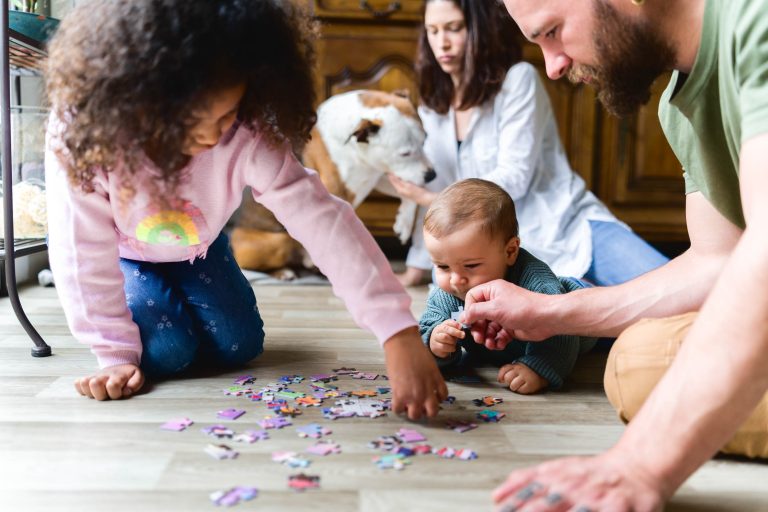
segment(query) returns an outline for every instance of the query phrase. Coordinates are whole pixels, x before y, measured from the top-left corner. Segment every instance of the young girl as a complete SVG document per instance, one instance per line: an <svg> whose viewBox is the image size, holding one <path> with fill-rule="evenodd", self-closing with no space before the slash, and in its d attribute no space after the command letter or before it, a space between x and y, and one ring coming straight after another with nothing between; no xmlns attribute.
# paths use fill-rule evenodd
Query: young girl
<svg viewBox="0 0 768 512"><path fill-rule="evenodd" d="M371 330L384 345L396 412L407 410L410 417L435 414L447 390L431 357L420 341L409 298L393 276L388 263L349 205L329 195L314 172L303 169L291 151L305 142L315 118L313 106L311 23L289 3L275 0L225 0L190 2L186 0L94 0L81 5L63 21L51 43L46 83L53 112L49 123L46 161L50 224L50 257L58 291L73 335L91 348L102 370L74 382L80 394L101 400L132 396L141 388L145 375L154 378L177 374L196 360L219 366L242 365L262 353L264 333L253 290L236 265L222 228L239 204L244 188L250 186L256 199L272 210L292 235L304 245L360 325Z"/></svg>
<svg viewBox="0 0 768 512"><path fill-rule="evenodd" d="M534 67L521 61L521 51L514 37L518 30L500 2L461 0L428 0L417 60L422 105L419 110L427 135L425 151L439 177L425 189L392 177L393 184L400 194L427 207L437 191L460 179L482 178L496 183L509 193L517 205L523 246L551 267L556 274L583 278L597 285L620 284L661 265L668 260L617 220L603 204L586 188L583 180L571 169L561 144L549 99ZM416 283L431 265L421 237L421 226L417 226L407 262L410 268L402 278L404 284Z"/></svg>

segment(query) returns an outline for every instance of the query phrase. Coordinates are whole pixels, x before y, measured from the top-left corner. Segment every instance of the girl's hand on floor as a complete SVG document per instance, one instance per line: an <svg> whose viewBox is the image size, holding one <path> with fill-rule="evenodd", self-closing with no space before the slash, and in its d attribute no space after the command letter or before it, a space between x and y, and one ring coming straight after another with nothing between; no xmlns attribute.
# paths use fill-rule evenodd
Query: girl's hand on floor
<svg viewBox="0 0 768 512"><path fill-rule="evenodd" d="M422 341L415 326L399 332L384 343L387 372L392 386L392 410L396 413L407 412L408 419L415 420L423 416L434 417L438 412L440 403L447 398L447 388L432 355Z"/></svg>
<svg viewBox="0 0 768 512"><path fill-rule="evenodd" d="M123 364L105 368L93 375L77 379L74 384L76 389L81 395L100 400L127 398L136 393L144 385L144 378L143 373L138 366L131 364Z"/></svg>

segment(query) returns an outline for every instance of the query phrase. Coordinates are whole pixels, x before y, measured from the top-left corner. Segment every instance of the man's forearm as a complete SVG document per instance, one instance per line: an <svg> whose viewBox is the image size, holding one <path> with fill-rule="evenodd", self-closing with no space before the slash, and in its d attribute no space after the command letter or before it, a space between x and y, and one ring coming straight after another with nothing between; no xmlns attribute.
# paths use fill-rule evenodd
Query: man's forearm
<svg viewBox="0 0 768 512"><path fill-rule="evenodd" d="M550 305L553 322L562 334L570 334L617 337L624 329L643 318L670 316L699 309L727 259L713 255L699 254L691 249L665 265L634 280L618 286L583 289L559 296Z"/></svg>

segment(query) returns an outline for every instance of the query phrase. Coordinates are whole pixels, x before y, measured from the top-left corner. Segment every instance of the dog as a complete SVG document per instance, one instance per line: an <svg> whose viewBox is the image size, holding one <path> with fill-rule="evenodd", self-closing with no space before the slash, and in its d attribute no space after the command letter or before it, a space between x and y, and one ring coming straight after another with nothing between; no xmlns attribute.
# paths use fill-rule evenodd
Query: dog
<svg viewBox="0 0 768 512"><path fill-rule="evenodd" d="M318 118L302 154L302 162L305 167L315 170L329 192L349 202L356 209L374 189L392 196L398 196L386 176L390 174L422 186L436 177L423 151L425 133L416 109L406 95L372 90L357 90L332 96L318 107ZM267 209L257 203L247 194L232 233L232 247L237 262L243 268L262 271L278 271L278 277L290 278L293 274L285 269L300 267L313 268L311 260L299 243L292 239ZM402 243L407 242L411 235L418 207L414 202L402 198L393 228Z"/></svg>

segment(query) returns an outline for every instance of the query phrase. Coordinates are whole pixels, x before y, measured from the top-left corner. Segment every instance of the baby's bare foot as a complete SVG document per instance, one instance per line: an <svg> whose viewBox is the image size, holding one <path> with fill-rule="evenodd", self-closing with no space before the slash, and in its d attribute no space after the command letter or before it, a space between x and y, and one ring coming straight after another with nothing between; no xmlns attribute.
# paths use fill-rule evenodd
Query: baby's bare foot
<svg viewBox="0 0 768 512"><path fill-rule="evenodd" d="M533 394L543 389L548 385L548 381L528 367L521 363L514 363L502 366L499 371L498 377L498 381L505 384L512 391L521 394Z"/></svg>

